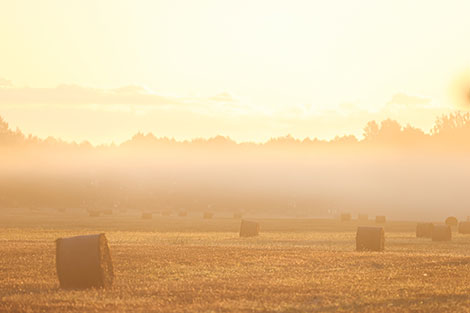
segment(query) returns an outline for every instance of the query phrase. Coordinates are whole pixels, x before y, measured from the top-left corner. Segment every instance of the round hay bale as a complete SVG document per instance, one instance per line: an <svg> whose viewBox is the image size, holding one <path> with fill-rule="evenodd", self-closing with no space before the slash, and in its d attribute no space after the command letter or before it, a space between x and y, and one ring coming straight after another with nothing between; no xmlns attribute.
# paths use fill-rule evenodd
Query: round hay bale
<svg viewBox="0 0 470 313"><path fill-rule="evenodd" d="M376 216L375 222L378 223L386 223L386 217L384 216Z"/></svg>
<svg viewBox="0 0 470 313"><path fill-rule="evenodd" d="M458 228L458 232L462 234L470 234L470 221L462 221L464 222L460 222Z"/></svg>
<svg viewBox="0 0 470 313"><path fill-rule="evenodd" d="M383 227L361 226L357 228L356 239L356 251L384 251L384 244L385 240Z"/></svg>
<svg viewBox="0 0 470 313"><path fill-rule="evenodd" d="M145 212L143 213L142 214L142 219L152 219L153 215L151 214L153 213Z"/></svg>
<svg viewBox="0 0 470 313"><path fill-rule="evenodd" d="M434 224L432 223L418 223L416 227L416 237L419 238L431 238L434 226Z"/></svg>
<svg viewBox="0 0 470 313"><path fill-rule="evenodd" d="M452 216L451 216L447 218L446 217L445 224L451 226L456 226L458 225L458 221L456 217Z"/></svg>
<svg viewBox="0 0 470 313"><path fill-rule="evenodd" d="M188 215L186 211L180 211L178 214L179 217L186 217Z"/></svg>
<svg viewBox="0 0 470 313"><path fill-rule="evenodd" d="M368 215L366 214L359 214L358 216L358 220L361 221L368 221Z"/></svg>
<svg viewBox="0 0 470 313"><path fill-rule="evenodd" d="M114 277L112 262L107 240L104 234L89 235L66 238L60 238L56 240L56 263L57 273L61 288L68 289L76 289L108 287L112 285Z"/></svg>
<svg viewBox="0 0 470 313"><path fill-rule="evenodd" d="M351 219L351 214L349 213L342 213L340 216L340 220L343 221L350 221Z"/></svg>
<svg viewBox="0 0 470 313"><path fill-rule="evenodd" d="M240 230L240 234L239 232L240 237L249 237L258 236L260 227L258 222L256 222L243 220L241 221Z"/></svg>
<svg viewBox="0 0 470 313"><path fill-rule="evenodd" d="M206 219L212 219L214 215L212 212L204 212L203 214L203 218Z"/></svg>
<svg viewBox="0 0 470 313"><path fill-rule="evenodd" d="M444 225L440 224L442 225L434 225L432 235L432 241L450 241L452 237L452 233L451 226L449 225Z"/></svg>

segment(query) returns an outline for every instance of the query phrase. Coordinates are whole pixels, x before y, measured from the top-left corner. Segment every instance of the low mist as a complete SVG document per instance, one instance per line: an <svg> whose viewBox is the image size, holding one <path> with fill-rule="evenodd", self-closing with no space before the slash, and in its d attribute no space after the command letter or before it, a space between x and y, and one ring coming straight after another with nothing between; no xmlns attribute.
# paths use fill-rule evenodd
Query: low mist
<svg viewBox="0 0 470 313"><path fill-rule="evenodd" d="M273 217L320 217L335 216L342 212L386 215L392 219L435 220L451 214L462 217L470 215L470 201L467 190L470 174L469 158L470 114L456 113L438 119L434 128L429 134L410 126L405 127L390 119L380 123L370 122L364 129L364 138L360 140L352 136L338 137L330 141L311 139L299 140L289 136L273 139L263 144L236 143L225 136L182 142L140 133L121 145L93 146L85 142L80 144L63 142L53 138L42 140L9 129L7 123L2 121L0 135L0 207L77 207L91 209L115 207L138 210L174 210L228 212L247 212L254 216Z"/></svg>

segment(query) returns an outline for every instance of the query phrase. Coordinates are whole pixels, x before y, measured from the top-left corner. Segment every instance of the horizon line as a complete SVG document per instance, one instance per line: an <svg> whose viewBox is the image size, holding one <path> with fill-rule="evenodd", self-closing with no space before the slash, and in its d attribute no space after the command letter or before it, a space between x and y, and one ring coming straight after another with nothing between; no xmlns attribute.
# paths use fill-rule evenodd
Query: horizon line
<svg viewBox="0 0 470 313"><path fill-rule="evenodd" d="M27 134L22 131L20 127L16 127L16 131L12 129L9 124L1 114L0 116L0 124L2 123L6 124L8 131L21 133L26 138L36 138L44 141L49 139L68 144L75 144L79 145L84 144L88 144L93 147L116 146L120 146L131 141L138 136L147 137L152 137L156 140L165 140L172 141L176 143L190 143L198 141L204 141L208 142L218 138L222 138L235 144L240 145L246 144L263 145L277 139L289 138L299 142L303 142L308 140L329 143L331 143L338 139L345 138L354 138L357 142L361 142L365 139L364 135L358 136L351 134L347 134L337 135L329 139L324 139L317 137L312 137L308 136L304 137L296 137L288 133L282 136L272 137L263 141L238 141L233 139L228 135L217 134L213 136L205 137L194 137L186 139L175 139L175 137L169 136L163 136L159 137L152 132L144 132L139 130L128 138L119 142L114 141L99 143L92 143L88 138L80 141L74 140L66 140L61 137L52 135L44 136L35 135L31 133ZM384 121L393 121L400 125L400 129L402 130L409 127L420 131L425 135L432 135L433 127L426 131L421 128L413 126L410 123L403 125L398 121L391 118L386 118L379 121L375 120L368 121L362 129L364 131L365 128L369 123L374 122L380 127ZM436 117L435 125L440 118L463 114L470 114L470 112L462 110L456 110L456 111Z"/></svg>

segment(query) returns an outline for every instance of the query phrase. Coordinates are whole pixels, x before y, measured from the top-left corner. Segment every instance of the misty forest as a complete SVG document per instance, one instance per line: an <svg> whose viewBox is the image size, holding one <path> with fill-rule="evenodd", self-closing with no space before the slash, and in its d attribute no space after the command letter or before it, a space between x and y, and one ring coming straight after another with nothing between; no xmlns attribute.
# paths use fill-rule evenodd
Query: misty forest
<svg viewBox="0 0 470 313"><path fill-rule="evenodd" d="M157 134L138 133L129 140L121 143L94 146L87 142L67 142L51 137L42 139L9 128L8 122L0 118L0 149L2 156L0 183L0 207L59 208L69 207L97 210L114 208L157 211L176 210L227 212L239 211L261 216L328 216L344 211L382 214L401 219L423 217L427 219L440 218L450 213L468 215L470 204L467 190L470 168L468 155L470 138L470 113L457 112L439 117L429 132L388 119L381 122L372 121L365 125L362 139L350 135L338 136L329 141L312 138L298 139L288 135L260 143L245 142L237 143L224 136L180 142L170 138L159 138Z"/></svg>

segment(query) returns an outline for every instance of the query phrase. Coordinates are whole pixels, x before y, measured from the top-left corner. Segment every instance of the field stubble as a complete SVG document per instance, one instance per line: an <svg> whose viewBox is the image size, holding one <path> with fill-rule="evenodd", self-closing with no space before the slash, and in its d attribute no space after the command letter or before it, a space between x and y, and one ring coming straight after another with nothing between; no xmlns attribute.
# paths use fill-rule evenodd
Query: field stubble
<svg viewBox="0 0 470 313"><path fill-rule="evenodd" d="M358 222L343 223L325 220L261 220L261 235L256 238L239 238L236 231L240 221L229 219L215 219L208 221L193 217L183 221L177 218L156 218L151 221L145 221L132 217L117 216L95 219L84 217L42 216L44 223L33 224L34 216L2 215L0 234L0 311L21 312L309 312L397 312L410 311L433 312L466 312L470 304L470 237L455 234L452 242L433 243L428 239L415 239L413 222L390 222L386 224L386 252L354 252L354 230ZM112 253L116 276L114 287L104 290L67 291L59 289L55 268L55 251L54 240L59 237L106 231Z"/></svg>

